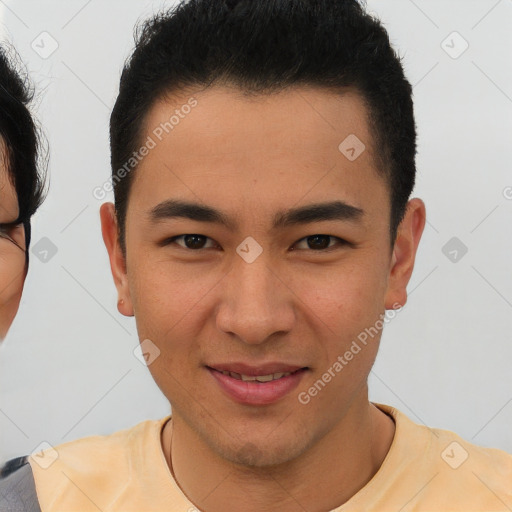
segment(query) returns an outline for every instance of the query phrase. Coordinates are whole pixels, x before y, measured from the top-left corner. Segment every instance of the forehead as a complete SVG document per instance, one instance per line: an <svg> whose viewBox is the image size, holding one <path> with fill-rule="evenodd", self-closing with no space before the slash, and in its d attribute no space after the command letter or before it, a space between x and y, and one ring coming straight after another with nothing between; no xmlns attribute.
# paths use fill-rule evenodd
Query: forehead
<svg viewBox="0 0 512 512"><path fill-rule="evenodd" d="M265 151L270 146L291 148L301 152L314 154L351 134L356 134L365 142L368 152L372 152L372 142L367 123L367 108L361 96L352 89L342 93L314 87L298 87L271 94L247 94L234 87L218 86L201 91L192 89L187 93L169 94L155 103L146 117L144 132L154 137L159 143L163 137L168 145L178 145L182 151L176 157L190 156L193 149L193 156L212 155L212 149L217 149L217 153L227 153L230 149L255 153L260 148ZM188 106L193 102L195 107Z"/></svg>
<svg viewBox="0 0 512 512"><path fill-rule="evenodd" d="M213 195L223 204L238 202L242 194L268 202L276 201L293 202L307 195L309 202L339 198L359 207L365 193L378 193L383 184L382 176L376 171L373 156L373 145L367 121L367 111L363 99L352 90L341 94L323 89L302 87L266 95L244 95L240 90L226 87L215 87L205 90L169 95L155 103L146 118L141 143L152 146L137 167L131 188L138 190L134 195L158 202L172 196L185 196L210 203Z"/></svg>

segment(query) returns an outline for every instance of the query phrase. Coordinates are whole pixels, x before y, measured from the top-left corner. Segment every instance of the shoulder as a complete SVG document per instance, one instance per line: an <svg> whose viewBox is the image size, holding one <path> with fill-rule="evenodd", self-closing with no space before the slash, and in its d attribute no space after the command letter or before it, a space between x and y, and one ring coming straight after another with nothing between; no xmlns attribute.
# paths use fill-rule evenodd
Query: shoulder
<svg viewBox="0 0 512 512"><path fill-rule="evenodd" d="M160 447L159 431L165 422L165 418L161 420L148 420L126 429L117 431L111 434L89 436L55 446L34 454L29 459L33 472L39 502L43 510L78 510L82 511L97 510L96 506L108 504L126 489L136 475L136 469L145 458L153 460Z"/></svg>
<svg viewBox="0 0 512 512"><path fill-rule="evenodd" d="M512 508L512 455L502 450L480 446L466 440L450 430L428 427L414 422L404 414L389 406L380 407L395 419L396 427L396 449L393 455L393 466L406 468L400 479L422 489L421 494L422 499L443 506L454 503L461 503L469 510L494 510L506 504Z"/></svg>
<svg viewBox="0 0 512 512"><path fill-rule="evenodd" d="M0 510L3 512L40 512L40 509L35 488L35 484L31 467L28 461L28 456L15 458L9 461L0 469Z"/></svg>
<svg viewBox="0 0 512 512"><path fill-rule="evenodd" d="M29 460L33 468L36 478L42 473L40 469L47 475L58 472L75 470L90 474L108 472L114 468L121 469L130 464L130 459L134 452L138 452L145 449L148 441L157 428L161 421L148 420L126 429L120 430L110 434L89 436L51 447L33 455Z"/></svg>
<svg viewBox="0 0 512 512"><path fill-rule="evenodd" d="M499 449L481 446L468 441L456 433L450 430L430 427L415 422L402 412L391 406L380 404L375 404L394 419L396 426L396 435L401 437L401 447L410 449L415 446L421 453L422 459L427 453L434 455L449 467L460 467L467 462L482 467L491 467L508 475L512 470L512 454Z"/></svg>
<svg viewBox="0 0 512 512"><path fill-rule="evenodd" d="M480 446L472 443L451 431L439 429L432 429L432 447L428 460L434 473L431 489L426 490L427 496L442 493L449 499L462 501L469 511L469 505L479 510L503 510L503 506L512 507L512 455L499 449Z"/></svg>

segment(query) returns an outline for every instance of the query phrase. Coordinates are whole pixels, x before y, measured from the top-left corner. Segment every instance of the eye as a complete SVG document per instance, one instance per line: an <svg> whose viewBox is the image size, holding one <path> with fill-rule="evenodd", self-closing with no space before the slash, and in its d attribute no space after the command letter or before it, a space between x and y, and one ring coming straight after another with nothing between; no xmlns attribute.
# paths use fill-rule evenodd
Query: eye
<svg viewBox="0 0 512 512"><path fill-rule="evenodd" d="M7 224L3 223L5 224L0 224L0 235L4 237L5 238L11 238L11 235L15 226L14 226L11 224Z"/></svg>
<svg viewBox="0 0 512 512"><path fill-rule="evenodd" d="M331 235L317 234L316 235L312 235L299 240L298 245L301 242L305 241L307 245L306 249L310 249L317 252L333 248L333 246L330 246L330 241L338 241L338 245L342 246L347 244L348 242L340 238Z"/></svg>
<svg viewBox="0 0 512 512"><path fill-rule="evenodd" d="M345 240L331 235L316 234L304 238L298 241L297 244L301 242L305 241L307 245L306 249L310 249L317 252L328 250L334 247L329 243L337 240L339 247L348 244ZM182 240L183 244L178 243L179 246L188 249L196 251L203 249L208 248L205 243L209 239L212 243L213 240L203 235L197 234L185 234L170 238L164 241L161 245L170 245L177 242L177 240ZM216 246L214 245L209 248Z"/></svg>
<svg viewBox="0 0 512 512"><path fill-rule="evenodd" d="M26 250L21 246L22 233L22 224L10 223L0 223L0 239L4 239L9 241L24 251Z"/></svg>
<svg viewBox="0 0 512 512"><path fill-rule="evenodd" d="M186 234L182 235L176 236L165 241L163 245L169 245L182 238L185 245L177 244L181 247L187 249L196 250L205 249L205 240L212 240L207 237L203 235L197 234Z"/></svg>

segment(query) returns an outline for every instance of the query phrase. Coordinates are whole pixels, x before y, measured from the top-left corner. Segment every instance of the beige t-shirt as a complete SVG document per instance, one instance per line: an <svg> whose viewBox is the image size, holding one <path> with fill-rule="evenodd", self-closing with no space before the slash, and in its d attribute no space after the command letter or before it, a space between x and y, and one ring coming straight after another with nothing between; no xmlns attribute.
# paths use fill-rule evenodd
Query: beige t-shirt
<svg viewBox="0 0 512 512"><path fill-rule="evenodd" d="M395 436L390 449L381 467L368 484L343 505L335 509L336 512L357 511L399 512L422 511L464 511L512 511L512 455L496 449L482 448L469 443L450 431L429 428L415 423L395 408L380 404L373 404L394 418L396 425ZM62 444L29 459L42 512L194 512L198 510L184 495L172 477L162 451L160 437L162 429L169 417L158 420L145 421L131 428L105 436L93 436Z"/></svg>

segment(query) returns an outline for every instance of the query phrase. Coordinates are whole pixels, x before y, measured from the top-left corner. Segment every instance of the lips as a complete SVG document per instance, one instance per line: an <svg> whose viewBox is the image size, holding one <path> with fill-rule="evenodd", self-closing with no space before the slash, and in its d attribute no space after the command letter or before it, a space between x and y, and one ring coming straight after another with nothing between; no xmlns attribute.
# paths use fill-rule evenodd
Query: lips
<svg viewBox="0 0 512 512"><path fill-rule="evenodd" d="M243 363L235 363L231 364L218 364L206 367L225 394L236 402L247 405L267 405L279 401L292 391L299 383L308 368L280 363L274 363L256 366L250 366Z"/></svg>

